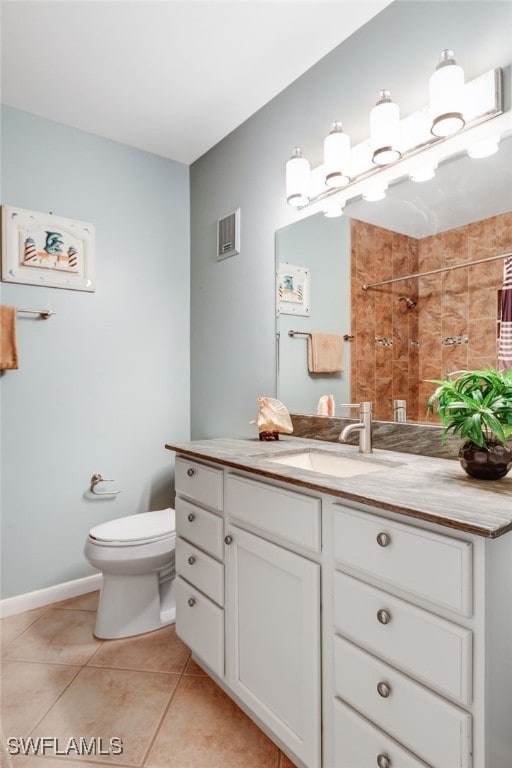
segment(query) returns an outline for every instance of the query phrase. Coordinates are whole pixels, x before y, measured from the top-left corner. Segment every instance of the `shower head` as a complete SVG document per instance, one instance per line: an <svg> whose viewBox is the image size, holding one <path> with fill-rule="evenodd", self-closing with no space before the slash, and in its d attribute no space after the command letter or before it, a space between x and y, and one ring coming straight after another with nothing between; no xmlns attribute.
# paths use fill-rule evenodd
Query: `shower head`
<svg viewBox="0 0 512 768"><path fill-rule="evenodd" d="M406 301L406 305L408 309L412 309L417 306L417 302L405 296L400 296L398 301L404 300Z"/></svg>

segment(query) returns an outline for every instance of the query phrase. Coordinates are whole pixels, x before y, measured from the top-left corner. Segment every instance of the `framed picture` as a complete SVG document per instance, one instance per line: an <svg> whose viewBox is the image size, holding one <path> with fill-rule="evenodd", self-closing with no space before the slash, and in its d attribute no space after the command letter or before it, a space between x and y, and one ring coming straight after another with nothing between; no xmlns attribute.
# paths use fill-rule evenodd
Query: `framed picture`
<svg viewBox="0 0 512 768"><path fill-rule="evenodd" d="M277 315L284 314L289 314L305 316L310 316L310 303L309 299L310 291L310 269L305 267L297 266L286 263L279 263L276 275L276 287Z"/></svg>
<svg viewBox="0 0 512 768"><path fill-rule="evenodd" d="M2 206L2 281L86 291L94 291L95 226L89 223L10 206Z"/></svg>

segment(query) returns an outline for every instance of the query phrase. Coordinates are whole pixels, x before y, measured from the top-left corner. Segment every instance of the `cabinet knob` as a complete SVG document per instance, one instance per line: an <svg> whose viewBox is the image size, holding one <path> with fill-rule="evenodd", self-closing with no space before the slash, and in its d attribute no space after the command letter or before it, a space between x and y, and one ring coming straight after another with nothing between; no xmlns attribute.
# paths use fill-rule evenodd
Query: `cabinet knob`
<svg viewBox="0 0 512 768"><path fill-rule="evenodd" d="M388 683L384 682L379 682L377 685L377 690L379 695L384 698L388 698L390 696L391 692L391 687Z"/></svg>
<svg viewBox="0 0 512 768"><path fill-rule="evenodd" d="M391 619L391 614L387 611L383 609L380 609L377 613L377 618L379 622L380 623L384 625L390 623Z"/></svg>
<svg viewBox="0 0 512 768"><path fill-rule="evenodd" d="M391 542L391 537L386 533L382 532L377 535L376 539L379 546L383 547L387 547Z"/></svg>
<svg viewBox="0 0 512 768"><path fill-rule="evenodd" d="M189 468L187 471L187 475L190 477L191 477L195 474L195 470L193 468Z"/></svg>
<svg viewBox="0 0 512 768"><path fill-rule="evenodd" d="M230 545L232 543L233 539L231 535L226 535L224 539L224 541L226 545Z"/></svg>
<svg viewBox="0 0 512 768"><path fill-rule="evenodd" d="M197 600L193 597L190 597L187 602L190 607L192 607L195 605L196 601Z"/></svg>
<svg viewBox="0 0 512 768"><path fill-rule="evenodd" d="M191 556L193 555L189 556L188 561L189 564L192 565L194 564L196 560L195 556Z"/></svg>
<svg viewBox="0 0 512 768"><path fill-rule="evenodd" d="M189 513L187 516L187 518L189 522L193 522L195 518L195 515L193 513Z"/></svg>
<svg viewBox="0 0 512 768"><path fill-rule="evenodd" d="M392 764L392 762L388 755L382 753L377 756L377 764L378 768L391 768Z"/></svg>

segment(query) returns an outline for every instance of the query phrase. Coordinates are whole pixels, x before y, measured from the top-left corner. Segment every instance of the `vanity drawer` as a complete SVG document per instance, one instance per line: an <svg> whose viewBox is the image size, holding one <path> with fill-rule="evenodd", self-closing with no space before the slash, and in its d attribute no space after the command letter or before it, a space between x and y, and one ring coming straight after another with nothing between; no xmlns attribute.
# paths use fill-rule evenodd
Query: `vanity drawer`
<svg viewBox="0 0 512 768"><path fill-rule="evenodd" d="M221 678L224 674L224 611L216 605L208 598L178 576L176 580L176 633L191 650L200 658Z"/></svg>
<svg viewBox="0 0 512 768"><path fill-rule="evenodd" d="M336 630L363 647L390 662L396 667L463 704L471 703L472 687L472 632L378 589L337 571L334 575L334 622Z"/></svg>
<svg viewBox="0 0 512 768"><path fill-rule="evenodd" d="M348 509L334 504L334 556L337 564L348 566L383 581L404 591L432 603L468 616L472 613L472 544L468 542L383 518L370 514Z"/></svg>
<svg viewBox="0 0 512 768"><path fill-rule="evenodd" d="M428 768L427 764L419 760L389 737L359 715L340 700L334 699L335 764L336 768L372 768L379 765L386 766L390 768Z"/></svg>
<svg viewBox="0 0 512 768"><path fill-rule="evenodd" d="M176 492L205 505L222 511L223 501L223 470L210 467L201 463L178 456L175 461L175 482Z"/></svg>
<svg viewBox="0 0 512 768"><path fill-rule="evenodd" d="M321 500L285 489L231 474L226 476L225 499L225 511L233 518L251 525L264 535L265 533L273 535L287 542L298 545L313 552L320 552Z"/></svg>
<svg viewBox="0 0 512 768"><path fill-rule="evenodd" d="M177 534L219 559L223 559L224 552L223 533L223 517L203 509L177 496L175 502L176 526Z"/></svg>
<svg viewBox="0 0 512 768"><path fill-rule="evenodd" d="M335 668L335 691L337 695L393 737L398 739L410 750L431 765L441 768L471 768L471 715L454 705L342 638L334 637Z"/></svg>
<svg viewBox="0 0 512 768"><path fill-rule="evenodd" d="M186 580L222 607L224 604L224 565L200 550L186 542L185 540L178 536L176 540L176 573Z"/></svg>

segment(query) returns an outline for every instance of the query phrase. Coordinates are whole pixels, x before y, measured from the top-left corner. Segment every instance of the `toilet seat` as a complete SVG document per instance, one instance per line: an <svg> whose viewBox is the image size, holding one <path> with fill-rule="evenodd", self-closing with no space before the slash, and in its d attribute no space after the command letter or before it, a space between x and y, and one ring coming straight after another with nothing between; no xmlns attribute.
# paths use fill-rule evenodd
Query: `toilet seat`
<svg viewBox="0 0 512 768"><path fill-rule="evenodd" d="M146 544L175 537L175 510L167 507L167 509L142 513L131 515L106 522L93 527L89 533L89 537L96 545L111 546L133 546Z"/></svg>

